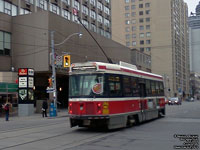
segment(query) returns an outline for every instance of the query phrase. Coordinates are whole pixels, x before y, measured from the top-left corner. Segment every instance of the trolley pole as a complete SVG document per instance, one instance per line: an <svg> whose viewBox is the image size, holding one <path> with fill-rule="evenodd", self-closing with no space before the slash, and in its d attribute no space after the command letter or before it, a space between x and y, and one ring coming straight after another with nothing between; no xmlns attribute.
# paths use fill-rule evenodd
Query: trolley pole
<svg viewBox="0 0 200 150"><path fill-rule="evenodd" d="M51 59L52 69L52 75L53 89L54 89L53 94L54 105L56 112L56 114L55 114L57 117L57 94L56 81L56 77L55 62L55 56L54 41L54 32L56 31L51 31L51 43L52 55Z"/></svg>

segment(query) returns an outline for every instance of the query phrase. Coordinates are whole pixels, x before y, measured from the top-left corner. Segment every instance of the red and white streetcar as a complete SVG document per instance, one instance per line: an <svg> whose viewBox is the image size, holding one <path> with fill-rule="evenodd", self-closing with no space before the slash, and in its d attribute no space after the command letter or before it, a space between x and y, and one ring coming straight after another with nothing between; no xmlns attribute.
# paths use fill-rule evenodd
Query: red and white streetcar
<svg viewBox="0 0 200 150"><path fill-rule="evenodd" d="M85 63L76 63L72 64L70 70L69 93L69 115L71 127L77 126L82 127L106 127L110 129L120 128L133 125L134 123L146 121L152 119L157 118L161 115L165 115L165 102L163 80L162 76L142 71L137 69L136 66L122 62L119 64L113 64L98 62L87 62Z"/></svg>

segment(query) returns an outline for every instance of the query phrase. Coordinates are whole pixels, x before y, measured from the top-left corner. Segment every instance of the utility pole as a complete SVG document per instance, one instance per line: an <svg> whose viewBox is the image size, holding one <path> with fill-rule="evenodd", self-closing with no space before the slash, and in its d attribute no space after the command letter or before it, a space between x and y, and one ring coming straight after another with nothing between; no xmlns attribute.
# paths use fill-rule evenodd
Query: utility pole
<svg viewBox="0 0 200 150"><path fill-rule="evenodd" d="M52 62L51 60L52 66L52 75L53 89L54 89L53 94L54 105L56 112L55 116L56 115L57 117L57 94L56 81L56 77L55 62L55 56L54 41L54 31L51 31L51 42L52 56L51 58Z"/></svg>

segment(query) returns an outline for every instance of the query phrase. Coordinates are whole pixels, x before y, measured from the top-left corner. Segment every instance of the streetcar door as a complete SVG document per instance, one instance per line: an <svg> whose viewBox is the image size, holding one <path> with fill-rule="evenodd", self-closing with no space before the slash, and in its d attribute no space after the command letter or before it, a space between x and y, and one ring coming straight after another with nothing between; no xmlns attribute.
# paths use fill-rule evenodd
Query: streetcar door
<svg viewBox="0 0 200 150"><path fill-rule="evenodd" d="M139 83L140 91L140 101L141 115L141 119L142 121L146 120L145 113L145 102L144 98L146 97L146 88L144 83Z"/></svg>

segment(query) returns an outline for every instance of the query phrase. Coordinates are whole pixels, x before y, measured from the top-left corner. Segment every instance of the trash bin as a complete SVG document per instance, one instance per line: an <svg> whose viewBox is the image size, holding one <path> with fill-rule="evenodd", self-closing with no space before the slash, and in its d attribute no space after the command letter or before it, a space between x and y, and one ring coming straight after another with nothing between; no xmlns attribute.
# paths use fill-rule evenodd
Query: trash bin
<svg viewBox="0 0 200 150"><path fill-rule="evenodd" d="M56 106L55 108L54 103L51 103L50 105L50 109L49 114L50 112L50 117L55 117L57 115L56 112Z"/></svg>

